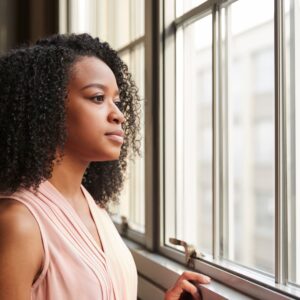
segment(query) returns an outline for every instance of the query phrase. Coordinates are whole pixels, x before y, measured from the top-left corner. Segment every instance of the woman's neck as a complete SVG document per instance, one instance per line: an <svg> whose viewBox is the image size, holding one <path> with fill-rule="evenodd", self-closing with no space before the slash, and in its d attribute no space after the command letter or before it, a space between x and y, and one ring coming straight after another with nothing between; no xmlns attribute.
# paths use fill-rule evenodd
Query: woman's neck
<svg viewBox="0 0 300 300"><path fill-rule="evenodd" d="M76 206L79 201L81 202L83 197L81 189L81 184L83 176L85 171L88 166L88 163L77 160L65 154L59 163L55 162L54 164L51 178L47 180L56 187L58 191L70 202L72 206Z"/></svg>

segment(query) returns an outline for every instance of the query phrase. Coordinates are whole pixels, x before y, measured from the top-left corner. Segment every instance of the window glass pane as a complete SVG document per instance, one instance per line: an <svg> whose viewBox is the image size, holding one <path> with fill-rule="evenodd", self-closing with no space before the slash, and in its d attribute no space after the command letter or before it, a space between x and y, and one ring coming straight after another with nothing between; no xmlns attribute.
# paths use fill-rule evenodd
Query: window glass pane
<svg viewBox="0 0 300 300"><path fill-rule="evenodd" d="M141 130L142 139L141 142L141 149L142 157L135 158L134 162L130 162L130 168L129 172L128 177L130 188L130 204L131 208L129 217L130 223L135 225L135 229L139 230L140 232L144 232L145 228L145 175L144 144L145 140L144 113L144 101L142 101ZM129 70L132 74L138 88L139 96L144 100L144 85L145 79L144 72L145 68L144 49L144 44L139 44L131 53L130 68Z"/></svg>
<svg viewBox="0 0 300 300"><path fill-rule="evenodd" d="M129 43L130 39L130 0L112 0L108 2L108 29L109 34L108 35L109 40L113 47L117 49Z"/></svg>
<svg viewBox="0 0 300 300"><path fill-rule="evenodd" d="M144 35L144 0L112 0L106 2L107 7L108 11L108 16L103 16L107 21L108 40L114 48L119 49L125 46L139 37Z"/></svg>
<svg viewBox="0 0 300 300"><path fill-rule="evenodd" d="M96 9L97 5L96 0L84 1L86 0L72 0L70 3L70 15L71 13L70 20L70 31L76 33L88 33L92 35L96 34L96 27L98 17L96 13Z"/></svg>
<svg viewBox="0 0 300 300"><path fill-rule="evenodd" d="M195 246L204 253L212 254L212 29L212 20L211 15L197 21L178 32L177 36L176 55L176 195L175 232L176 238L183 240Z"/></svg>
<svg viewBox="0 0 300 300"><path fill-rule="evenodd" d="M261 270L270 273L274 273L274 240L275 232L274 221L275 209L274 204L275 192L274 188L275 172L274 152L275 154L274 139L275 126L274 119L274 23L273 19L274 9L274 0L245 0L236 2L222 10L223 25L228 25L223 32L223 68L227 85L224 93L227 97L228 113L227 118L228 122L227 161L228 168L227 172L228 186L227 200L228 204L227 219L227 241L224 251L225 258L245 266Z"/></svg>
<svg viewBox="0 0 300 300"><path fill-rule="evenodd" d="M125 51L119 54L120 57L123 61L128 67L130 69L131 69L130 58L130 51L128 50Z"/></svg>
<svg viewBox="0 0 300 300"><path fill-rule="evenodd" d="M286 64L286 94L287 98L288 130L288 188L289 210L289 280L294 283L300 284L300 194L299 190L300 184L300 161L296 156L300 151L300 124L299 120L300 116L300 45L300 0L287 0L285 3L285 20L286 38L285 42Z"/></svg>
<svg viewBox="0 0 300 300"><path fill-rule="evenodd" d="M144 35L144 25L145 21L144 14L145 16L144 5L144 0L131 0L132 13L131 22L131 41L132 41Z"/></svg>
<svg viewBox="0 0 300 300"><path fill-rule="evenodd" d="M117 215L114 219L118 220L120 216L125 216L129 221L130 228L141 232L145 232L145 179L144 172L145 174L144 147L144 107L142 107L141 124L141 134L143 138L141 142L141 149L142 157L136 157L133 161L129 160L128 163L127 177L124 185L124 189L121 194L119 206L112 207L111 211ZM123 60L128 66L129 70L132 74L137 86L139 90L139 96L144 99L144 50L144 44L139 44L132 52L126 51L120 55Z"/></svg>
<svg viewBox="0 0 300 300"><path fill-rule="evenodd" d="M177 17L183 14L189 10L205 2L207 0L176 0L176 15Z"/></svg>
<svg viewBox="0 0 300 300"><path fill-rule="evenodd" d="M110 204L109 210L112 215L113 213L113 219L118 222L122 221L121 220L120 216L126 216L124 217L129 218L130 212L130 197L129 190L128 185L129 187L128 180L128 174L130 167L128 165L127 170L126 182L124 183L124 187L121 194L120 201L118 204ZM130 53L129 51L125 51L118 55L120 56L120 57L126 65L130 68Z"/></svg>

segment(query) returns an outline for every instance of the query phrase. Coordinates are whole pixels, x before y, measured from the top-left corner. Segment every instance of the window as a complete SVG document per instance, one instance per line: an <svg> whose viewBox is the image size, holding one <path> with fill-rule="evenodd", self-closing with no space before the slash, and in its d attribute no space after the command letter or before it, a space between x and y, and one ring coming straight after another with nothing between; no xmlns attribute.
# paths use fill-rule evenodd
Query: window
<svg viewBox="0 0 300 300"><path fill-rule="evenodd" d="M163 229L164 239L160 249L162 253L180 262L184 261L184 248L173 244L172 238L176 238L194 246L202 255L194 262L197 268L222 281L228 275L220 275L224 269L249 280L253 280L280 292L292 295L300 295L299 275L300 271L299 257L300 249L300 201L297 193L298 166L296 157L299 138L297 120L299 96L299 44L299 0L278 0L192 1L164 0L164 25L165 33L163 59L164 64L163 131L164 140L163 157L164 168ZM249 293L254 297L264 297L255 291ZM278 51L280 44L284 52ZM289 259L289 268L285 262Z"/></svg>
<svg viewBox="0 0 300 300"><path fill-rule="evenodd" d="M141 233L145 233L145 199L144 156L145 151L144 148L144 133L141 143L141 148L142 158L135 158L135 162L129 160L127 179L125 183L125 187L120 200L120 205L115 208L118 215L127 217L130 223L131 228ZM142 99L144 99L144 67L145 63L144 54L144 44L139 44L132 51L124 50L120 55L120 56L128 66L130 71L133 75L136 83L139 89L139 94ZM144 109L142 109L141 123L142 125L142 132L144 132ZM119 218L115 218L116 221Z"/></svg>
<svg viewBox="0 0 300 300"><path fill-rule="evenodd" d="M128 66L134 80L138 86L142 109L141 124L141 136L145 138L145 119L144 115L145 83L145 32L144 1L140 0L105 0L101 1L95 0L88 1L82 0L60 0L60 32L66 32L66 31L78 33L87 32L94 36L98 36L101 40L109 42L112 47L117 50L120 56ZM111 205L110 209L117 226L121 225L121 222L125 220L129 225L130 237L144 244L145 222L145 168L144 145L145 139L143 138L141 142L141 149L142 157L134 160L129 160L124 188L120 201L120 206ZM69 19L64 16L69 15Z"/></svg>
<svg viewBox="0 0 300 300"><path fill-rule="evenodd" d="M144 36L144 1L138 0L114 0L110 1L99 1L100 5L99 9L101 22L101 28L103 28L104 37L103 38L109 42L114 49L120 49L127 46L131 43ZM102 31L100 28L100 32Z"/></svg>
<svg viewBox="0 0 300 300"><path fill-rule="evenodd" d="M221 67L223 71L221 80L223 84L220 97L224 113L221 122L225 124L219 134L225 136L221 153L224 167L223 178L224 192L221 196L226 206L224 213L226 222L222 225L225 229L223 240L223 259L258 270L274 274L274 260L275 246L274 242L275 230L274 223L275 209L274 198L275 194L274 181L275 176L274 147L274 135L275 129L274 108L274 29L273 13L274 9L273 0L266 0L260 7L258 15L256 12L259 1L237 1L221 9L221 15L223 28L221 49L222 53ZM269 221L264 223L256 221L263 218ZM270 209L261 210L262 207Z"/></svg>
<svg viewBox="0 0 300 300"><path fill-rule="evenodd" d="M145 24L144 13L144 1L138 0L112 0L108 1L99 1L99 18L102 19L99 30L99 35L109 42L113 48L117 49L120 56L128 66L139 89L139 95L144 101L145 97L144 87L145 77L144 71L145 69L145 55L144 28ZM120 206L110 208L116 214L114 220L119 223L122 217L126 217L129 223L129 228L139 233L145 233L145 175L144 144L144 138L141 143L141 149L142 157L128 161L128 168L127 179L125 183L125 187L120 199ZM143 111L141 121L142 130L141 135L144 137L144 112L143 101L141 103Z"/></svg>
<svg viewBox="0 0 300 300"><path fill-rule="evenodd" d="M175 135L175 145L165 143L167 153L176 150L175 157L176 170L175 175L175 203L167 203L167 207L175 206L175 217L171 226L171 221L167 221L168 226L174 230L174 236L181 240L187 240L208 253L212 253L212 146L212 68L211 53L212 37L211 33L212 19L210 15L182 29L178 32L176 44L176 60L177 64L176 77L176 99L175 108L176 112Z"/></svg>

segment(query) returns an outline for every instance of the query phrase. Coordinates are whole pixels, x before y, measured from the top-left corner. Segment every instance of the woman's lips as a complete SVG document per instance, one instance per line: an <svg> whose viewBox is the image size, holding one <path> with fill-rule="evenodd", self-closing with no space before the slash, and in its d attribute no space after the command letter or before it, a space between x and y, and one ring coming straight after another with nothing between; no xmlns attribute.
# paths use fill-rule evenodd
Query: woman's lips
<svg viewBox="0 0 300 300"><path fill-rule="evenodd" d="M124 132L121 130L117 130L112 132L106 133L106 135L107 137L112 140L122 144L124 140Z"/></svg>

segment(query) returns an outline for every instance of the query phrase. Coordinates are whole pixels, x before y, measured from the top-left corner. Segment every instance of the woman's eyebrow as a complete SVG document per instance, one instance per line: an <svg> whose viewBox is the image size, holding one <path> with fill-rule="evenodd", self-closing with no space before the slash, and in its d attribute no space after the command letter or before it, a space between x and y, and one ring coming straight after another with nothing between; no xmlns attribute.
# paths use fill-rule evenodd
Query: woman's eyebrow
<svg viewBox="0 0 300 300"><path fill-rule="evenodd" d="M93 87L97 87L102 89L106 91L107 90L107 86L100 83L92 83L90 84L89 84L81 88L80 91L81 91L88 88ZM114 94L117 95L119 95L119 90L116 90Z"/></svg>

